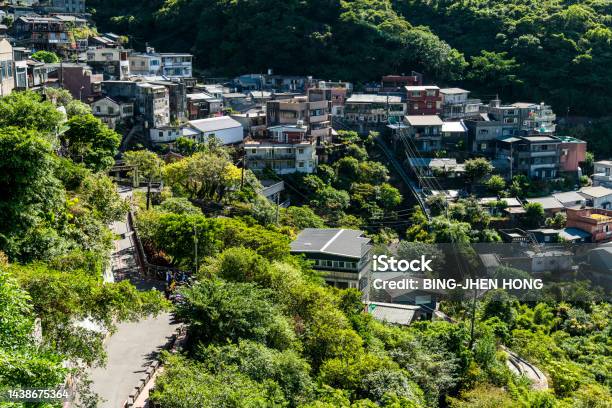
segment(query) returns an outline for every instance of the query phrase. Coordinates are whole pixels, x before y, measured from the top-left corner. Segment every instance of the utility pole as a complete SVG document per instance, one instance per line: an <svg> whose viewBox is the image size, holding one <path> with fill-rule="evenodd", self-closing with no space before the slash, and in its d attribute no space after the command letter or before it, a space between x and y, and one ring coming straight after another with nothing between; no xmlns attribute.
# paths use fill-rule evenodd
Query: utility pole
<svg viewBox="0 0 612 408"><path fill-rule="evenodd" d="M194 254L195 272L197 273L199 268L198 261L198 231L197 226L198 225L194 224Z"/></svg>
<svg viewBox="0 0 612 408"><path fill-rule="evenodd" d="M280 205L279 202L280 192L279 192L277 193L276 194L276 223L277 227L279 223L279 209Z"/></svg>
<svg viewBox="0 0 612 408"><path fill-rule="evenodd" d="M246 150L242 158L241 177L241 184L240 188L242 191L244 184L244 176L246 164L246 159L245 161L246 155Z"/></svg>
<svg viewBox="0 0 612 408"><path fill-rule="evenodd" d="M146 202L146 209L149 210L150 204L151 182L151 181L149 178L147 185Z"/></svg>
<svg viewBox="0 0 612 408"><path fill-rule="evenodd" d="M474 294L472 302L471 314L470 333L470 338L469 349L471 350L473 346L474 342L475 317L476 310L477 290L478 289L474 288Z"/></svg>

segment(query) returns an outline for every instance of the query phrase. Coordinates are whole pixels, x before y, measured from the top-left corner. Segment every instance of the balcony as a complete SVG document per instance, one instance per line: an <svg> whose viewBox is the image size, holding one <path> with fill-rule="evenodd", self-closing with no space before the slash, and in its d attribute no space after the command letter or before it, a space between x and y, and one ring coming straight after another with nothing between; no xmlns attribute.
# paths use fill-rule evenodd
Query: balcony
<svg viewBox="0 0 612 408"><path fill-rule="evenodd" d="M315 123L326 122L330 121L330 116L327 114L323 114L325 115L310 116L309 121L311 123Z"/></svg>
<svg viewBox="0 0 612 408"><path fill-rule="evenodd" d="M556 150L543 150L539 151L535 151L525 152L528 153L524 156L528 156L533 158L542 157L551 157L558 156L559 152Z"/></svg>
<svg viewBox="0 0 612 408"><path fill-rule="evenodd" d="M320 129L312 129L310 133L312 137L325 137L329 136L330 132L330 128L328 127Z"/></svg>
<svg viewBox="0 0 612 408"><path fill-rule="evenodd" d="M295 153L278 153L274 154L264 153L257 153L253 154L247 152L248 159L253 160L263 160L267 161L284 160L294 160L296 156Z"/></svg>

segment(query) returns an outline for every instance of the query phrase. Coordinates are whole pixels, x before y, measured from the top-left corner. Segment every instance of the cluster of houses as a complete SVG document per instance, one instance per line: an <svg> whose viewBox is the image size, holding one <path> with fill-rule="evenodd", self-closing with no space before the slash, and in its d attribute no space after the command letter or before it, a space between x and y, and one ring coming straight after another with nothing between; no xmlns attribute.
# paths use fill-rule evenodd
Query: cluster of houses
<svg viewBox="0 0 612 408"><path fill-rule="evenodd" d="M269 168L280 174L315 171L318 162L324 159L323 144L332 141L336 130L349 129L364 133L374 130L389 134L395 142L396 148L409 139L411 156L428 156L445 151L451 159L475 155L488 157L499 172L510 178L515 174L522 173L533 179L552 180L567 174L578 174L586 152L586 143L573 138L555 135L555 115L549 106L542 103L523 103L503 104L498 98L486 103L470 97L470 91L458 88L440 88L435 85L424 85L422 74L383 76L378 84L365 84L365 93L356 93L351 82L317 80L307 76L275 75L270 71L265 74L247 74L231 79L198 81L193 74L193 55L186 53L157 52L152 46L141 52L125 48L122 37L113 33L100 34L90 29L87 14L17 14L8 38L0 44L1 83L0 96L15 90L39 90L45 87L63 87L76 98L91 105L93 113L114 129L123 124L127 130L134 127L153 143L170 144L180 137L203 140L213 135L224 144L243 144L247 166L254 170ZM50 64L32 59L32 53L39 50L50 50L61 56L65 62ZM460 176L461 166L448 166L449 172Z"/></svg>
<svg viewBox="0 0 612 408"><path fill-rule="evenodd" d="M319 162L326 161L327 147L333 146L337 130L354 130L364 135L372 130L385 134L402 156L423 194L444 194L448 200L456 200L461 192L453 190L428 191L425 179L437 178L464 186L465 158L486 157L507 180L520 173L533 180L579 179L586 152L586 142L556 133L554 112L546 103L503 103L498 98L485 102L471 97L468 90L424 84L421 73L383 76L379 82L366 84L358 94L350 82L321 80L308 76L264 74L245 74L232 79L195 78L191 53L159 52L148 46L142 53L125 47L125 37L112 33L100 34L93 28L83 0L17 0L0 9L0 98L14 91L42 91L47 87L67 89L74 98L90 105L92 113L112 128L128 133L139 132L153 144L172 145L179 137L201 142L214 138L223 144L240 146L244 152L244 166L256 172L269 169L280 175L297 172L314 173ZM511 243L552 243L562 241L604 244L612 241L612 161L596 161L591 185L577 190L522 200L516 198L478 197L479 203L493 215L505 215L511 225L497 228L504 241ZM304 229L291 245L291 253L304 255L332 286L365 289L373 243L362 231L343 229ZM421 315L430 316L436 312L436 293L392 290L367 305L378 318L406 325ZM541 228L525 231L511 224L524 216L527 203L540 203L549 218L560 212L566 213L566 225L561 228ZM533 251L521 258L530 272L540 272L567 264L567 251ZM262 194L277 203L284 183L263 181ZM46 63L32 57L36 50L52 51L62 59L60 63ZM481 257L484 265L492 268L505 262L501 256L486 254ZM612 249L605 249L608 259L612 259ZM11 27L2 24L8 17Z"/></svg>

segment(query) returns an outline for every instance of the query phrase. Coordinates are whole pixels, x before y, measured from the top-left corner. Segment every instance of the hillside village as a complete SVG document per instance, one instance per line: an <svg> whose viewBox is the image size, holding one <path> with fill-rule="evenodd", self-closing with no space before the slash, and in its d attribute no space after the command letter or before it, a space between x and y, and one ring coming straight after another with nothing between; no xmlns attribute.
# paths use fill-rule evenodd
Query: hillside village
<svg viewBox="0 0 612 408"><path fill-rule="evenodd" d="M384 250L410 254L408 242L427 244L512 244L506 247L488 247L478 254L478 267L494 275L499 268L511 268L560 281L578 275L609 288L612 261L612 211L612 158L601 156L584 141L557 131L558 114L544 101L505 101L498 95L475 95L458 81L437 83L422 72L396 72L358 84L308 75L284 75L270 69L265 73L247 73L230 79L201 76L194 55L181 49L130 49L130 38L122 33L99 33L84 0L0 1L0 99L25 94L38 103L52 102L62 117L50 132L60 141L54 152L115 181L128 218L103 219L113 230L113 258L127 256L132 269L163 286L167 299L181 303L181 288L214 272L230 280L226 258L237 264L242 255L229 253L237 247L248 252L249 264L235 267L257 270L260 262L273 268L302 271L311 268L329 287L358 290L356 301L375 320L404 328L425 321L455 322L441 305L447 294L436 291L392 290L370 293L371 256ZM94 156L92 165L66 140L76 117L90 114L105 126L102 131L118 135L118 146L106 150L108 164ZM549 386L530 377L544 374L511 352L506 366L532 379L532 390ZM157 369L156 365L122 406L135 406ZM72 113L60 100L76 101L83 113ZM184 340L185 331L176 331L171 348ZM288 261L289 256L302 259L309 267ZM446 258L444 269L453 270L452 260ZM474 303L485 298L485 292L474 295ZM201 334L202 339L212 340L214 333ZM18 260L28 250L14 251ZM223 230L223 239L210 238ZM472 325L470 346L476 339Z"/></svg>

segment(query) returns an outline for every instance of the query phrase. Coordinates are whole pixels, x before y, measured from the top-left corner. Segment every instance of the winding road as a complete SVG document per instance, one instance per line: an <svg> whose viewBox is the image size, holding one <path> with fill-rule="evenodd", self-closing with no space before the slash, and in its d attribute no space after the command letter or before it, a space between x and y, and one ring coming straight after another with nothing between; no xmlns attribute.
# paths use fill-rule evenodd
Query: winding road
<svg viewBox="0 0 612 408"><path fill-rule="evenodd" d="M532 388L536 390L545 390L549 388L547 378L539 368L524 360L515 353L504 346L501 347L508 355L507 364L511 371L518 375L523 375L532 381Z"/></svg>

